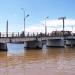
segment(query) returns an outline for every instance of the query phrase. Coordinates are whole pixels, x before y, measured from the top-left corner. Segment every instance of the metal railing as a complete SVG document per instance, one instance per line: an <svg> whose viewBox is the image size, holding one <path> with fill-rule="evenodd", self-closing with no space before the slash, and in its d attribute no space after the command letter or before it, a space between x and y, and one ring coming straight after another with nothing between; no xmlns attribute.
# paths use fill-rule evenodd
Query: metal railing
<svg viewBox="0 0 75 75"><path fill-rule="evenodd" d="M34 33L29 33L29 32L24 36L24 34L19 32L14 32L16 33L12 32L8 33L8 36L7 35L5 32L0 32L0 37L64 37L63 36L58 34L56 35L52 35L52 33L49 33L45 35L44 33L36 33L32 32ZM75 35L71 34L73 35L69 35L73 37L75 36Z"/></svg>

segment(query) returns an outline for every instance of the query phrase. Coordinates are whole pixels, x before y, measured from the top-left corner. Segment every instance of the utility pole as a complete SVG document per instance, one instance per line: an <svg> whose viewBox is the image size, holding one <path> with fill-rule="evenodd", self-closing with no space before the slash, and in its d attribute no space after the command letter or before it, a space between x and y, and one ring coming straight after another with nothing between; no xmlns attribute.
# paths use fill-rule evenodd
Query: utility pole
<svg viewBox="0 0 75 75"><path fill-rule="evenodd" d="M62 17L58 18L58 19L63 21L63 38L64 36L64 31L65 25L64 27L64 20L67 18L65 17Z"/></svg>
<svg viewBox="0 0 75 75"><path fill-rule="evenodd" d="M26 27L25 23L26 25L26 18L30 16L29 15L28 13L26 16L24 8L21 8L22 12L23 10L24 16L24 38L26 35L25 36L26 31L25 30Z"/></svg>
<svg viewBox="0 0 75 75"><path fill-rule="evenodd" d="M46 20L50 17L46 17L45 20L45 37L47 34L47 29Z"/></svg>
<svg viewBox="0 0 75 75"><path fill-rule="evenodd" d="M6 26L6 37L8 37L8 21L7 19Z"/></svg>

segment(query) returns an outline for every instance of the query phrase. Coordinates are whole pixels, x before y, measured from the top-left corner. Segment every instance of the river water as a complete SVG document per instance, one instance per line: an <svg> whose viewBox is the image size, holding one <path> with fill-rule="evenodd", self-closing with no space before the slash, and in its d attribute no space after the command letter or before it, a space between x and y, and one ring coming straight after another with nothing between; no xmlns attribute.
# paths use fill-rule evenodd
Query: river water
<svg viewBox="0 0 75 75"><path fill-rule="evenodd" d="M23 48L25 46L22 44L8 44L9 47L7 48L9 48L7 52L2 52L1 50L0 55L0 75L75 75L75 48L46 48L44 45L43 49L41 49L27 50Z"/></svg>

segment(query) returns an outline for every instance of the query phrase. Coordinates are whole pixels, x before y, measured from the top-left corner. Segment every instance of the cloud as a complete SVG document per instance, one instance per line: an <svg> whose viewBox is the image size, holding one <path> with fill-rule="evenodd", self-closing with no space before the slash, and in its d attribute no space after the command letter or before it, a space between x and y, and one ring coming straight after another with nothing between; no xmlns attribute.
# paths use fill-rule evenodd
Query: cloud
<svg viewBox="0 0 75 75"><path fill-rule="evenodd" d="M56 30L62 30L63 28L62 29L63 25L63 21L62 20L52 19L53 20L50 19L46 21L47 31L48 33L53 31ZM43 32L44 34L45 30L45 21L41 21L41 23L32 25L28 28L26 28L26 32L27 32L34 33L32 32L36 33L39 32L37 33ZM65 19L65 30L69 30L75 32L74 30L75 26L75 19Z"/></svg>
<svg viewBox="0 0 75 75"><path fill-rule="evenodd" d="M26 27L26 32L27 32L34 33L32 32L36 33L39 32L37 33L44 32L44 27L40 24L36 24L31 26L27 28Z"/></svg>
<svg viewBox="0 0 75 75"><path fill-rule="evenodd" d="M63 21L61 20L54 19L52 20L47 20L46 22L47 26L56 26L63 25ZM75 19L65 19L65 26L74 25L75 25ZM44 21L41 22L44 24Z"/></svg>

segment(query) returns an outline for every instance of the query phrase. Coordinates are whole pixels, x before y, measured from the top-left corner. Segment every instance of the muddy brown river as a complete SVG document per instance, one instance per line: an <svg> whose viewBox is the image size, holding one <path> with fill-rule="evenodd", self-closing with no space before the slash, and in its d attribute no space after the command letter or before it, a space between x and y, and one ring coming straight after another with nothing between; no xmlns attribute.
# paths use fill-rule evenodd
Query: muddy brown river
<svg viewBox="0 0 75 75"><path fill-rule="evenodd" d="M21 45L12 45L8 51L6 52L1 51L0 54L0 75L75 75L75 48L49 48L43 47L45 48L38 50L40 49L33 49L35 50L31 49L29 50L23 49Z"/></svg>

